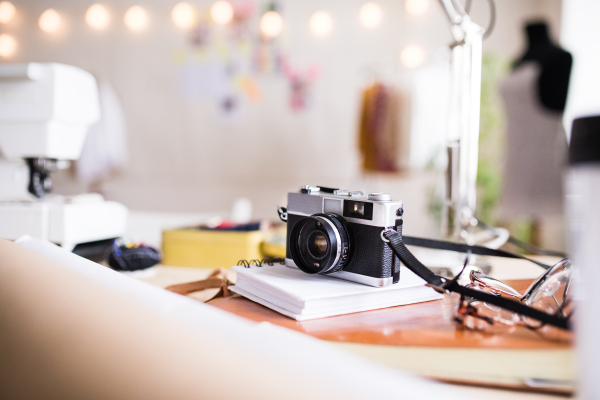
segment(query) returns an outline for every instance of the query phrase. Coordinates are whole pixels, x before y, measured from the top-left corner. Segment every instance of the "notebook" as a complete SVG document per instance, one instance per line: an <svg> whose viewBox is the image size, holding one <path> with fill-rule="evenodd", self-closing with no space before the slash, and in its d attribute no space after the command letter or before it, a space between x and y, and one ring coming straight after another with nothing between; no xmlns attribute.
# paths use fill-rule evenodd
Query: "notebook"
<svg viewBox="0 0 600 400"><path fill-rule="evenodd" d="M264 264L262 266L250 265L249 267L237 266L232 268L237 274L236 285L230 287L231 291L298 321L314 319L428 301L440 299L441 295L425 285L424 281L405 267L401 267L400 282L389 286L380 288L372 287L327 276L307 274L297 269L281 265L271 266Z"/></svg>

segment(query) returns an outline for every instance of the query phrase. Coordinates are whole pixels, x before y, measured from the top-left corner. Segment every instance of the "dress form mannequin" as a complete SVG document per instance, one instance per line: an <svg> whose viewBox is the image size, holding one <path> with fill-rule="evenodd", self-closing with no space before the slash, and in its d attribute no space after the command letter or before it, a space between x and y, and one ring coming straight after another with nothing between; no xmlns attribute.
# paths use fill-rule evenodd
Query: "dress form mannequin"
<svg viewBox="0 0 600 400"><path fill-rule="evenodd" d="M565 107L571 69L573 60L571 54L554 44L549 36L547 24L543 22L537 22L526 25L525 29L528 41L528 48L515 64L515 68L527 62L532 61L537 63L541 66L541 70L538 82L538 94L541 102L546 109L563 112Z"/></svg>
<svg viewBox="0 0 600 400"><path fill-rule="evenodd" d="M506 111L507 120L506 133L506 151L502 190L498 212L501 217L512 220L516 217L526 217L533 221L533 243L539 245L540 222L543 218L551 216L561 216L563 212L563 191L562 174L566 159L567 146L565 133L562 124L562 114L565 106L572 62L571 55L554 44L548 35L546 23L533 23L527 25L525 29L528 41L528 48L515 64L514 69L502 82L500 88Z"/></svg>

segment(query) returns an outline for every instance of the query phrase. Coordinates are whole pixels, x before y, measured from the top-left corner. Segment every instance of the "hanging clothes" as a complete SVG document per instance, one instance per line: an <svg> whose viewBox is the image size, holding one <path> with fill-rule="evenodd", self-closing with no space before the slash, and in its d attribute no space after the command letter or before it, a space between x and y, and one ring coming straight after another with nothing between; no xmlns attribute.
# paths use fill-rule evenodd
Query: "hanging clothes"
<svg viewBox="0 0 600 400"><path fill-rule="evenodd" d="M364 90L362 96L362 102L359 129L359 148L362 158L362 169L366 172L395 172L399 171L398 164L400 133L400 96L397 90L391 87L385 86L380 83L376 83Z"/></svg>

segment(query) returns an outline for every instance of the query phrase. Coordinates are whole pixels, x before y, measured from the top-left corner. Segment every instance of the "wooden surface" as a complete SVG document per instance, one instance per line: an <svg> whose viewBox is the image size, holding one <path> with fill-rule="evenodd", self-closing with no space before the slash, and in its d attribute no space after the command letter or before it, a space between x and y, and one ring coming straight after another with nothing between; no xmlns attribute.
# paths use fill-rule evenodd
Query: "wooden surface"
<svg viewBox="0 0 600 400"><path fill-rule="evenodd" d="M425 304L406 306L310 321L298 322L282 316L262 306L238 297L227 299L215 300L210 304L255 321L267 321L318 337L328 338L333 336L333 340L358 340L359 333L381 330L377 335L385 335L385 326L391 326L392 330L387 332L400 344L408 344L412 340L432 346L442 342L431 343L429 339L425 340L418 337L414 331L423 330L425 336L437 338L442 337L445 342L459 337L465 346L470 339L477 343L482 341L493 347L498 339L508 345L504 334L494 337L484 334L459 332L451 326L428 319L426 309L430 311L429 318L442 316L440 301ZM137 214L133 212L130 216L129 236L159 246L161 229L193 225L192 220L185 222L156 218L153 213L140 213L137 219L132 218ZM164 266L160 265L153 268L149 273L135 276L135 278L160 287L207 278L211 269ZM467 397L494 400L556 400L562 398L549 394L535 393L512 390L502 390L473 386L462 386L458 387L453 385L452 390L461 390ZM502 280L526 279L530 281L538 276L542 271L539 267L531 263L521 260L490 257L493 266L491 275ZM509 343L514 347L516 342L526 345L534 340L530 333L516 332L510 335L516 337L525 336ZM542 342L535 344L540 348L565 347L565 343ZM533 258L551 265L559 260L555 257L537 256ZM200 293L190 296L202 301L211 297L214 293ZM390 313L385 323L376 315ZM414 314L422 323L412 319ZM333 327L338 331L333 335ZM331 333L326 334L329 328ZM366 339L364 333L362 339Z"/></svg>
<svg viewBox="0 0 600 400"><path fill-rule="evenodd" d="M520 330L510 334L500 334L495 336L483 333L458 331L452 322L440 322L443 317L440 301L419 304L353 314L310 321L298 322L283 316L265 307L239 297L224 299L216 299L209 304L257 322L266 321L317 337L334 341L347 341L339 345L354 345L351 341L362 343L368 342L370 335L380 338L387 337L393 339L395 344L409 346L411 342L428 346L442 346L451 342L450 346L469 346L469 342L476 344L483 343L490 348L501 346L517 349L531 346L540 350L565 348L570 341L554 341L538 340L532 332ZM135 275L136 278L157 286L164 287L173 284L193 281L206 278L213 270L203 268L169 267L158 265L143 275ZM523 290L540 272L540 268L530 263L511 260L494 258L494 276L509 282L517 289ZM557 400L564 397L546 393L537 393L515 390L498 389L499 385L492 387L470 386L458 386L452 385L454 390L460 389L468 396L493 400ZM191 296L203 302L214 294L208 290ZM556 261L549 258L540 260L551 264ZM235 280L235 275L230 271L230 280ZM511 279L527 278L520 282Z"/></svg>
<svg viewBox="0 0 600 400"><path fill-rule="evenodd" d="M209 304L237 315L258 322L268 322L304 333L324 340L361 343L408 346L457 347L502 348L511 349L535 349L566 348L571 346L572 339L570 334L551 328L538 332L521 327L511 330L503 330L494 334L460 329L454 321L444 317L442 310L442 300L357 313L307 321L295 321L268 308L236 295L231 297L212 300ZM532 280L507 281L517 290L524 290Z"/></svg>

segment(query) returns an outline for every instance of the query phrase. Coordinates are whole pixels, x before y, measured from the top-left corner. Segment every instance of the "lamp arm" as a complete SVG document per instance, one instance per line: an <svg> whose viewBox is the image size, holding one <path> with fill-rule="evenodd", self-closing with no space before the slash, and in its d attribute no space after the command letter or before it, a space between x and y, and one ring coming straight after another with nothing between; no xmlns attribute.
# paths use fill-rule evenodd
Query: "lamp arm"
<svg viewBox="0 0 600 400"><path fill-rule="evenodd" d="M482 43L485 30L471 20L459 0L439 0L452 24L451 29L454 40L450 47L452 52L451 67L451 95L448 119L447 154L448 162L446 170L446 195L443 220L443 235L455 240L470 241L472 229L476 224L475 216L476 200L476 184L478 157L482 57Z"/></svg>
<svg viewBox="0 0 600 400"><path fill-rule="evenodd" d="M462 21L465 16L468 16L467 13L461 3L457 0L439 0L446 13L451 24L455 25L459 25Z"/></svg>

